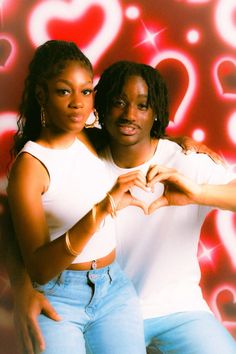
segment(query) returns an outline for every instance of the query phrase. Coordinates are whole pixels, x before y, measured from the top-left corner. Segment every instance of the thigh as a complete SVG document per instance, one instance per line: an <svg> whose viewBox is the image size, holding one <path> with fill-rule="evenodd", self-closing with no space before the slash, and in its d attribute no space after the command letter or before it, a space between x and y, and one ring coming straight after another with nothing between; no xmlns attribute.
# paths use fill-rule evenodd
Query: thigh
<svg viewBox="0 0 236 354"><path fill-rule="evenodd" d="M136 293L131 283L123 273L116 269L117 274L111 274L112 280L105 297L104 295L98 307L96 317L92 323L87 328L85 334L86 343L89 353L96 354L145 354L146 352L144 340L144 334L143 321L140 309L139 301Z"/></svg>
<svg viewBox="0 0 236 354"><path fill-rule="evenodd" d="M201 312L191 312L179 313L145 321L145 330L148 341L148 353L164 353L187 354L220 354L224 353L231 354L236 354L236 343L234 339L219 321L211 314L207 312L199 311Z"/></svg>
<svg viewBox="0 0 236 354"><path fill-rule="evenodd" d="M39 315L39 324L43 334L46 345L46 349L42 352L45 354L63 354L67 353L74 354L86 354L85 347L85 343L83 334L80 328L75 324L62 319L60 322L54 321L43 315Z"/></svg>

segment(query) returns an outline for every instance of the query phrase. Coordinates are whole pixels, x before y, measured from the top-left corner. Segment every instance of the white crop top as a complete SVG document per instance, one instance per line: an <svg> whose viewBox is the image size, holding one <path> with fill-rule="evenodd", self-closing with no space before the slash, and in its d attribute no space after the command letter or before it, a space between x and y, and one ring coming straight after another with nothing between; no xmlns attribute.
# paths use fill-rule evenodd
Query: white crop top
<svg viewBox="0 0 236 354"><path fill-rule="evenodd" d="M20 153L27 152L39 160L45 167L49 175L50 181L49 188L42 196L42 201L48 225L50 237L51 241L62 235L67 231L75 224L92 208L94 204L102 200L111 187L107 172L102 161L90 152L83 143L77 139L68 148L62 149L53 149L42 146L37 143L31 141L27 142ZM114 223L111 217L107 215L104 225L91 238L81 253L74 259L73 263L79 263L89 261L103 257L110 253L115 247L115 234Z"/></svg>

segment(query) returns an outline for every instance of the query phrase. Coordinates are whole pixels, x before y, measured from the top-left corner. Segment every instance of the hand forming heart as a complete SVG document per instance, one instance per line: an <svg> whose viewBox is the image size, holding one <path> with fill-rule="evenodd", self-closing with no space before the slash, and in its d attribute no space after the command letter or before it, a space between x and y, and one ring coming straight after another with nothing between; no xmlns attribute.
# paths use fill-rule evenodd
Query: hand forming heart
<svg viewBox="0 0 236 354"><path fill-rule="evenodd" d="M194 196L200 193L201 187L191 180L183 175L179 173L174 169L158 165L154 165L149 167L147 172L143 171L149 188L147 191L135 186L129 189L133 197L146 203L147 205L149 215L158 209L164 206L177 205L185 205L190 204L194 202Z"/></svg>

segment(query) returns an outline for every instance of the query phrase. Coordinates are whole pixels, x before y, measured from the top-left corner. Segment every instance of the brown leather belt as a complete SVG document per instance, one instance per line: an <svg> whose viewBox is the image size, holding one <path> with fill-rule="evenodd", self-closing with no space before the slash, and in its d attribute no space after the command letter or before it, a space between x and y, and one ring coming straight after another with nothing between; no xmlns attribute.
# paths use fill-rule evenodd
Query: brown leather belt
<svg viewBox="0 0 236 354"><path fill-rule="evenodd" d="M104 257L94 260L88 261L90 262L76 263L72 264L66 269L73 270L83 271L86 270L97 269L105 267L109 265L114 261L116 256L115 251L114 249L111 253Z"/></svg>

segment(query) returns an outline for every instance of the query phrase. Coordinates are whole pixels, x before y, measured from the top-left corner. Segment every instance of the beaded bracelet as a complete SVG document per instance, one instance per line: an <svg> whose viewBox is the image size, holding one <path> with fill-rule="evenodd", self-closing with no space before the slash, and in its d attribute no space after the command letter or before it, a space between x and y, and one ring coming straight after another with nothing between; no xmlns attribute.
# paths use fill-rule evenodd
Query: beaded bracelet
<svg viewBox="0 0 236 354"><path fill-rule="evenodd" d="M69 231L67 231L65 235L65 237L66 249L69 254L76 257L77 256L78 256L80 252L75 251L72 247L70 242L69 235Z"/></svg>
<svg viewBox="0 0 236 354"><path fill-rule="evenodd" d="M112 208L110 215L111 213L112 218L116 217L117 216L116 211L116 206L113 198L111 194L109 193L106 194L109 200L110 206L111 204L111 210Z"/></svg>

